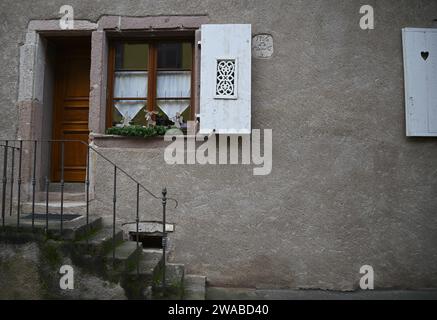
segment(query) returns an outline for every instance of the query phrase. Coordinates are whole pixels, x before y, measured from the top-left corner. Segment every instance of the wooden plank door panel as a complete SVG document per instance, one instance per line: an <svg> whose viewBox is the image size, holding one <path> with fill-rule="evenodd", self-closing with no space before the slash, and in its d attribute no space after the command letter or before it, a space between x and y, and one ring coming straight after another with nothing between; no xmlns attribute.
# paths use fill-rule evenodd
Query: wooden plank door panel
<svg viewBox="0 0 437 320"><path fill-rule="evenodd" d="M91 50L89 40L83 41L75 41L63 43L57 46L56 77L53 122L53 140L77 140L88 143L89 129L88 130L90 78L90 52ZM66 142L64 145L64 180L67 182L83 182L86 174L86 167L87 149L86 145L79 142ZM52 181L59 181L61 177L61 143L54 143L52 147Z"/></svg>

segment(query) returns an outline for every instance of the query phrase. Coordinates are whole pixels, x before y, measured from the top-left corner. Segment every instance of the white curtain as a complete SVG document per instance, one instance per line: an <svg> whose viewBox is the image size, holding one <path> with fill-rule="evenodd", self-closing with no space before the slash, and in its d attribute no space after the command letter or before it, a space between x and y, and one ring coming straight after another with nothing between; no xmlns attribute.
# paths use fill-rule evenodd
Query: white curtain
<svg viewBox="0 0 437 320"><path fill-rule="evenodd" d="M160 98L185 97L190 97L191 93L191 71L160 71L157 75L157 97Z"/></svg>
<svg viewBox="0 0 437 320"><path fill-rule="evenodd" d="M146 104L146 100L123 100L114 102L115 107L120 113L123 117L124 121L123 122L124 125L128 125L128 122L132 120L138 113Z"/></svg>
<svg viewBox="0 0 437 320"><path fill-rule="evenodd" d="M177 113L181 114L190 106L191 84L191 71L160 71L157 75L157 105L167 116L169 120L174 121ZM161 100L158 98L187 98L189 99L179 100Z"/></svg>
<svg viewBox="0 0 437 320"><path fill-rule="evenodd" d="M146 71L117 71L115 74L114 97L120 98L121 97L128 97L132 98L139 97L147 97L148 75Z"/></svg>
<svg viewBox="0 0 437 320"><path fill-rule="evenodd" d="M190 100L157 100L157 104L160 109L166 114L169 119L169 120L174 121L176 117L176 113L182 114L190 105Z"/></svg>
<svg viewBox="0 0 437 320"><path fill-rule="evenodd" d="M160 71L157 75L157 98L188 98L181 100L157 100L157 105L167 116L172 122L175 118L177 113L181 114L190 106L191 84L191 71ZM131 98L140 97L147 97L147 83L148 81L147 72L143 71L119 71L115 73L114 97L119 98L127 97ZM124 124L133 119L145 105L147 101L139 100L122 100L114 102L115 109L116 108L124 118Z"/></svg>

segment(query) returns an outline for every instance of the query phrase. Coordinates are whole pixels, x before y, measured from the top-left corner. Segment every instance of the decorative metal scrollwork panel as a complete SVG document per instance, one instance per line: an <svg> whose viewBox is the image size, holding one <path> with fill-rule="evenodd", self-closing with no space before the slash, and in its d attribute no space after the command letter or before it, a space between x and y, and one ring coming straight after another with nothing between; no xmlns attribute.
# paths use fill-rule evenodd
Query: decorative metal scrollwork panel
<svg viewBox="0 0 437 320"><path fill-rule="evenodd" d="M231 99L236 97L236 59L217 59L216 82L216 93L215 91L216 98L221 98L225 99L230 97Z"/></svg>

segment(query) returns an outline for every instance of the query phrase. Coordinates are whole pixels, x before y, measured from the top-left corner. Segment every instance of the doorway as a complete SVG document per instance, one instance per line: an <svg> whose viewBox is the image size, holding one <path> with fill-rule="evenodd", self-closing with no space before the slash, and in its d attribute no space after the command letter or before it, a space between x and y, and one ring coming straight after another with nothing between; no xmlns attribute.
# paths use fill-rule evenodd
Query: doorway
<svg viewBox="0 0 437 320"><path fill-rule="evenodd" d="M51 180L57 182L61 180L63 168L64 182L84 182L86 174L87 152L87 148L89 133L88 121L89 115L90 76L91 54L91 39L88 37L71 37L52 41L56 49L54 68L55 82L53 96L52 140L75 140L68 142L64 142L62 147L62 142L53 142L51 148Z"/></svg>

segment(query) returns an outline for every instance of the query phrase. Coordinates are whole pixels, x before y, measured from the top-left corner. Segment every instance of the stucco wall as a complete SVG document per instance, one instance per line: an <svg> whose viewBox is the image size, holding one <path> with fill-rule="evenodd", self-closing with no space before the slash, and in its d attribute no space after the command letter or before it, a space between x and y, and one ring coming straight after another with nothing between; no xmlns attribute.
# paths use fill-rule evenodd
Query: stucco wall
<svg viewBox="0 0 437 320"><path fill-rule="evenodd" d="M102 1L68 1L74 7L76 18L95 21L103 14L135 16L139 15L208 14L211 23L251 23L253 33L269 33L274 37L275 54L270 60L252 60L252 127L273 129L273 172L267 177L254 177L249 166L168 166L163 163L163 148L104 150L108 155L157 193L166 184L170 195L180 199L180 209L169 211L170 220L176 223L176 233L172 236L173 250L172 259L186 264L189 273L205 274L212 284L239 286L295 287L335 289L353 289L358 285L360 265L369 264L375 268L375 287L407 288L437 287L437 199L436 194L437 144L435 139L405 139L401 27L430 27L437 13L437 2L412 0L366 1L375 7L376 29L363 32L359 27L359 8L363 3L357 0L255 1ZM33 19L53 19L65 1L17 1L3 0L0 4L0 38L2 49L0 81L1 137L14 137L17 119L15 106L18 88L19 46L23 42L28 22ZM101 196L110 199L110 173L104 171L98 176L98 188L107 189ZM149 204L155 213L160 209Z"/></svg>

